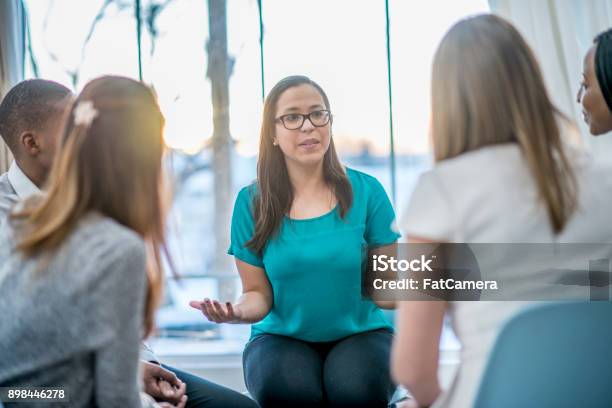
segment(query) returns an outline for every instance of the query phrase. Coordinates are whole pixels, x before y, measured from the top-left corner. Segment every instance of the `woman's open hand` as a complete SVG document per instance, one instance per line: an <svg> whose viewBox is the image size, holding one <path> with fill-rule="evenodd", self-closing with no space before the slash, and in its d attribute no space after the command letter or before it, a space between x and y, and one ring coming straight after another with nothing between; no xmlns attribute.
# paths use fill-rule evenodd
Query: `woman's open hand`
<svg viewBox="0 0 612 408"><path fill-rule="evenodd" d="M222 303L216 300L206 298L201 301L191 301L190 306L201 311L204 316L210 321L218 323L242 323L242 314L240 308L236 305L234 305L230 302Z"/></svg>

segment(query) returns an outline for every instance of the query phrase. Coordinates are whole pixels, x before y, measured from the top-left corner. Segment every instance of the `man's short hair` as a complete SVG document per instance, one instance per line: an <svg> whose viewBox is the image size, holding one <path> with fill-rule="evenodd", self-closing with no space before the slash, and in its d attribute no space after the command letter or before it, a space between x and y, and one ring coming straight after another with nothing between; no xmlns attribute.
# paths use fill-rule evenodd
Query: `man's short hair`
<svg viewBox="0 0 612 408"><path fill-rule="evenodd" d="M12 88L6 95L0 105L0 134L7 145L14 155L18 154L19 135L23 132L29 130L40 130L51 116L58 113L53 104L62 100L73 93L66 87L53 81L38 79L34 79L21 82Z"/></svg>

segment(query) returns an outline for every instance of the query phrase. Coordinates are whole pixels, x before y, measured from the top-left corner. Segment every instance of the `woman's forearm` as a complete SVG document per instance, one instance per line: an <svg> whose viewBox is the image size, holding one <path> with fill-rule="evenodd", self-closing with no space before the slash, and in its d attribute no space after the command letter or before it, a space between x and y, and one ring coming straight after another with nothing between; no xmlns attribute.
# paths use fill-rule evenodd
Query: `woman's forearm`
<svg viewBox="0 0 612 408"><path fill-rule="evenodd" d="M268 299L263 293L256 291L249 291L242 294L234 305L240 310L240 319L242 323L255 323L263 319L269 312L272 306L272 299Z"/></svg>
<svg viewBox="0 0 612 408"><path fill-rule="evenodd" d="M419 407L428 407L433 404L433 403L441 393L441 390L437 379L425 380L419 379L407 384L403 384L407 388L418 403Z"/></svg>

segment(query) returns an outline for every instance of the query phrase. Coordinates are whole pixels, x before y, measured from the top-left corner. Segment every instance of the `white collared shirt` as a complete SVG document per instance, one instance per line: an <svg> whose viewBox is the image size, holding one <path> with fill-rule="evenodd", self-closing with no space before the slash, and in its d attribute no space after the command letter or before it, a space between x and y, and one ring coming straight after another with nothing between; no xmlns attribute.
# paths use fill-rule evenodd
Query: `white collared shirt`
<svg viewBox="0 0 612 408"><path fill-rule="evenodd" d="M17 194L20 200L24 200L32 195L40 193L41 191L25 174L20 168L14 160L9 169L8 174L8 178L10 183Z"/></svg>

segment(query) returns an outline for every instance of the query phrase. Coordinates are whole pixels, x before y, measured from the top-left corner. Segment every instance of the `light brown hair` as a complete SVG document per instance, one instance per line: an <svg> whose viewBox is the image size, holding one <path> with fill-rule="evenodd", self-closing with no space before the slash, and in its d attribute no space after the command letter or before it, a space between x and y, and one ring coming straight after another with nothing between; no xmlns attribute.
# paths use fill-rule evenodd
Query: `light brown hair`
<svg viewBox="0 0 612 408"><path fill-rule="evenodd" d="M569 122L550 101L539 66L531 50L520 34L510 23L495 15L479 15L461 21L454 25L443 39L434 57L432 76L432 133L435 161L442 161L485 146L506 143L515 143L520 147L535 182L541 199L547 210L551 226L555 233L561 232L576 207L576 179L567 156L557 120Z"/></svg>
<svg viewBox="0 0 612 408"><path fill-rule="evenodd" d="M22 220L23 232L17 248L27 256L55 251L87 213L95 211L114 220L137 233L144 239L147 252L147 269L148 283L145 313L145 336L150 333L154 325L154 313L161 297L162 277L161 251L167 252L165 237L165 203L161 164L164 147L162 137L164 120L152 90L140 82L123 77L105 76L89 82L77 98L69 113L58 152L54 162L49 180L48 192L44 198L28 202L23 211L13 215L14 220ZM81 102L92 103L97 115L89 125L75 124L75 109Z"/></svg>
<svg viewBox="0 0 612 408"><path fill-rule="evenodd" d="M254 212L255 228L254 235L245 245L257 252L261 252L267 243L279 229L283 218L290 211L294 195L282 149L273 147L273 142L276 130L276 116L277 103L281 95L288 89L302 85L309 85L316 89L322 96L326 109L331 110L329 100L323 89L308 77L296 75L284 78L272 88L264 103L257 171L257 193L254 198ZM329 147L323 158L323 175L326 183L332 190L336 197L341 217L345 216L352 204L352 189L346 172L337 155L332 137Z"/></svg>

